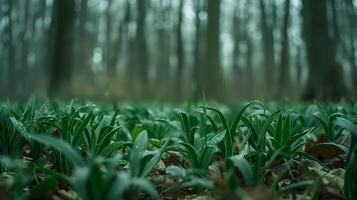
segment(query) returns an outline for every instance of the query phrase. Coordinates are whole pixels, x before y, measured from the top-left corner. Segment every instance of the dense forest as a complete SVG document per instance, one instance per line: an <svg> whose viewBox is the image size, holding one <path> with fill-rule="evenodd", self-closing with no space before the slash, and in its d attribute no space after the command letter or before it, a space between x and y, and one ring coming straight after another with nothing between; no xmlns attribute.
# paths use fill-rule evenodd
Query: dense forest
<svg viewBox="0 0 357 200"><path fill-rule="evenodd" d="M124 98L178 100L200 98L203 90L208 99L224 100L253 99L279 100L288 99L334 99L355 97L357 81L356 39L357 29L357 1L351 0L157 0L0 0L0 83L2 99L25 99L33 93L40 97L48 96L105 99L120 99Z"/></svg>
<svg viewBox="0 0 357 200"><path fill-rule="evenodd" d="M161 200L296 200L317 199L357 200L357 0L0 0L0 200L144 200L148 199Z"/></svg>

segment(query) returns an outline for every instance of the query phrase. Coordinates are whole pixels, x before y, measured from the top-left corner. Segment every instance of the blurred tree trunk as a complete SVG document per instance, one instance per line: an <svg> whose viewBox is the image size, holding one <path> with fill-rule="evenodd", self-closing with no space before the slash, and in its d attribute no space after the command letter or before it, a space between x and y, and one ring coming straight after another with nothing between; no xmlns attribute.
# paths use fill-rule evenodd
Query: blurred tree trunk
<svg viewBox="0 0 357 200"><path fill-rule="evenodd" d="M356 86L357 84L357 66L355 52L356 52L355 43L357 24L356 19L357 21L356 9L353 4L353 0L346 0L346 7L348 20L349 30L349 34L348 32L349 38L349 60L351 68L351 73L352 91L353 95L357 96Z"/></svg>
<svg viewBox="0 0 357 200"><path fill-rule="evenodd" d="M296 70L296 82L298 87L301 88L302 84L302 70L303 72L302 67L303 69L302 61L303 57L302 59L302 55L301 51L302 53L301 47L302 49L301 45L298 45L297 47L296 62L295 60Z"/></svg>
<svg viewBox="0 0 357 200"><path fill-rule="evenodd" d="M80 7L78 16L79 20L78 33L78 38L76 44L77 53L76 62L76 69L81 73L90 71L89 66L89 59L91 59L91 55L93 50L91 43L89 34L87 30L86 29L86 24L88 20L88 0L81 0L80 3Z"/></svg>
<svg viewBox="0 0 357 200"><path fill-rule="evenodd" d="M274 78L275 62L275 58L274 54L275 50L274 45L274 35L273 31L274 27L274 11L272 17L269 16L267 12L266 5L264 0L260 0L259 3L260 8L261 26L263 49L264 60L265 70L264 76L265 78L265 82L266 98L271 99L272 97L274 86L273 82Z"/></svg>
<svg viewBox="0 0 357 200"><path fill-rule="evenodd" d="M95 75L92 69L93 57L93 51L95 47L97 42L96 38L97 34L95 31L89 31L87 27L91 23L97 23L93 19L90 11L88 8L89 0L80 0L79 4L78 15L78 25L76 28L76 36L74 44L75 46L75 50L74 54L76 55L73 62L75 63L73 66L72 74L78 74L76 77L78 81L82 84L86 84L90 87L94 86L95 82Z"/></svg>
<svg viewBox="0 0 357 200"><path fill-rule="evenodd" d="M25 98L29 95L26 90L30 89L31 87L28 82L27 78L26 80L26 75L27 77L29 72L28 65L28 61L27 63L28 58L29 38L28 38L30 31L29 25L30 15L29 17L30 11L30 0L26 0L24 6L24 16L22 20L23 24L21 36L21 72L20 76L22 81L20 82L21 84L18 89L20 90L16 91Z"/></svg>
<svg viewBox="0 0 357 200"><path fill-rule="evenodd" d="M242 96L243 96L242 91L243 91L242 84L242 72L243 72L242 68L239 64L239 58L241 53L240 50L241 35L241 23L239 15L240 9L239 11L239 7L240 1L237 0L235 6L236 6L234 11L233 18L233 54L232 58L233 80L231 84L232 88L229 89L232 91L232 98L237 99Z"/></svg>
<svg viewBox="0 0 357 200"><path fill-rule="evenodd" d="M333 44L335 47L336 50L339 42L340 37L340 33L338 23L338 15L336 5L336 1L334 0L330 0L328 1L331 6L332 12L332 17L333 33Z"/></svg>
<svg viewBox="0 0 357 200"><path fill-rule="evenodd" d="M36 59L31 63L29 63L29 70L31 75L26 77L26 88L36 89L37 85L41 83L48 76L49 70L49 60L48 56L49 56L47 52L49 47L48 43L49 39L49 25L45 24L46 19L46 15L47 7L46 0L40 0L34 5L36 6L31 5L31 13L34 12L31 18L32 18L30 28L30 35L28 43L28 54L36 55ZM36 7L36 12L32 11L33 7Z"/></svg>
<svg viewBox="0 0 357 200"><path fill-rule="evenodd" d="M27 34L29 30L29 26L28 28L29 23L30 1L31 0L26 0L24 6L24 18L22 19L23 23L23 27L21 35L22 54L21 57L21 67L25 70L24 72L26 73L28 65L27 67L28 46L28 41Z"/></svg>
<svg viewBox="0 0 357 200"><path fill-rule="evenodd" d="M105 27L105 41L104 46L103 58L104 66L106 67L108 74L111 74L111 76L115 76L116 66L111 65L111 63L110 61L112 57L111 55L114 54L112 47L112 27L113 25L111 11L113 0L107 0L107 7L105 13L106 26Z"/></svg>
<svg viewBox="0 0 357 200"><path fill-rule="evenodd" d="M52 22L51 26L50 43L49 42L50 47L49 51L50 55L51 66L50 78L48 92L50 96L64 95L68 95L68 93L71 89L71 75L73 55L73 49L74 43L73 39L74 35L75 4L75 0L55 0L53 5Z"/></svg>
<svg viewBox="0 0 357 200"><path fill-rule="evenodd" d="M132 30L130 24L134 21L132 16L130 0L127 0L126 3L127 12L124 18L125 25L124 26L123 37L123 41L125 41L126 58L125 63L125 76L124 83L125 91L128 95L133 96L134 96L134 84L136 84L138 74L135 74L135 64L136 60L135 49L135 35Z"/></svg>
<svg viewBox="0 0 357 200"><path fill-rule="evenodd" d="M168 98L173 92L171 88L170 65L170 30L167 26L168 23L170 23L169 14L171 9L171 5L163 2L163 0L159 1L157 16L157 22L158 24L156 29L157 33L157 45L160 52L157 56L156 82L155 86L158 90L156 92L159 98Z"/></svg>
<svg viewBox="0 0 357 200"><path fill-rule="evenodd" d="M137 12L138 14L136 24L136 30L133 50L136 58L133 58L133 65L128 67L133 68L133 72L131 76L128 76L134 81L133 83L134 89L133 87L134 97L147 97L148 93L149 86L148 75L148 64L149 60L146 39L146 29L145 24L147 4L148 1L138 0L137 3Z"/></svg>
<svg viewBox="0 0 357 200"><path fill-rule="evenodd" d="M4 12L4 16L8 19L6 24L3 30L3 36L2 38L3 42L3 46L6 48L5 55L7 72L7 80L6 87L4 92L8 98L13 98L13 91L9 88L13 88L16 87L15 83L15 51L13 35L13 21L12 17L13 9L13 0L6 0L7 10L6 8Z"/></svg>
<svg viewBox="0 0 357 200"><path fill-rule="evenodd" d="M322 98L338 99L345 94L345 90L343 80L341 66L336 61L336 47L333 40L330 37L328 33L327 10L326 0L318 0L314 1L308 0L303 0L303 22L304 36L307 53L307 58L309 69L308 81L303 96L304 99Z"/></svg>
<svg viewBox="0 0 357 200"><path fill-rule="evenodd" d="M177 41L177 65L176 84L176 98L178 99L182 97L182 92L183 94L182 87L182 76L183 70L185 66L184 50L184 46L182 32L182 26L184 13L183 9L184 5L184 0L180 0L179 6L178 17L178 21L176 33L177 37L176 43Z"/></svg>
<svg viewBox="0 0 357 200"><path fill-rule="evenodd" d="M204 82L203 84L202 56L203 52L201 51L202 47L203 33L205 32L203 27L202 26L200 16L201 11L202 13L202 7L201 3L203 3L199 0L194 0L195 20L195 34L194 55L194 62L193 77L195 84L194 93L194 97L198 99L199 98L201 98Z"/></svg>
<svg viewBox="0 0 357 200"><path fill-rule="evenodd" d="M78 15L79 21L79 32L80 36L85 36L81 34L84 34L86 32L86 28L85 26L88 19L88 0L81 0L80 2L79 17Z"/></svg>
<svg viewBox="0 0 357 200"><path fill-rule="evenodd" d="M221 67L220 58L220 44L219 40L220 32L220 28L219 24L220 18L220 6L221 0L208 0L207 14L208 14L207 36L206 45L207 43L206 54L205 79L205 93L207 98L212 99L217 99L221 100L225 99L224 84Z"/></svg>
<svg viewBox="0 0 357 200"><path fill-rule="evenodd" d="M290 58L289 49L289 38L288 31L289 27L290 9L290 0L285 0L284 8L284 12L283 23L281 31L281 46L280 67L280 73L278 85L278 89L280 94L277 94L277 97L283 97L288 94L289 96L288 91L290 87L290 82L289 61L289 56Z"/></svg>
<svg viewBox="0 0 357 200"><path fill-rule="evenodd" d="M126 17L129 13L130 11L130 7L127 3L126 6L124 16L122 20L119 20L118 31L117 37L113 43L113 49L111 53L110 52L109 65L113 67L109 68L109 76L115 78L116 72L116 68L118 65L119 61L121 58L121 54L124 28L126 25Z"/></svg>
<svg viewBox="0 0 357 200"><path fill-rule="evenodd" d="M2 99L6 97L6 94L3 93L6 92L6 86L7 86L5 81L6 77L6 73L5 68L6 64L4 63L3 42L3 31L0 31L0 90L4 92L0 93L0 99ZM3 4L0 4L0 18L2 19L4 18L3 14L3 10L2 8Z"/></svg>
<svg viewBox="0 0 357 200"><path fill-rule="evenodd" d="M78 44L82 43L86 44L88 41L87 42L88 36L88 32L86 29L86 24L88 21L88 0L81 0L80 3L80 7L78 16L79 20L78 35ZM86 62L85 61L86 53L84 52L86 48L85 49L86 46L81 45L78 50L79 56L80 58L78 59L80 65L85 65Z"/></svg>
<svg viewBox="0 0 357 200"><path fill-rule="evenodd" d="M40 3L39 15L41 19L41 29L42 33L47 36L40 39L40 38L37 40L41 41L41 48L38 49L37 53L39 54L42 52L46 52L41 56L41 60L39 60L37 64L41 66L41 68L36 72L42 72L48 81L51 79L46 77L50 77L52 65L51 64L51 58L50 60L51 55L49 52L52 46L48 43L51 41L51 35L50 37L52 22L46 26L46 20L47 16L46 9L50 10L51 16L52 18L53 14L53 6L49 9L47 7L47 0L41 0ZM32 28L33 28L33 32L37 32L38 28L36 27L36 23L33 23Z"/></svg>
<svg viewBox="0 0 357 200"><path fill-rule="evenodd" d="M254 82L255 84L253 73L253 43L248 30L249 29L245 28L243 34L243 39L246 46L245 59L245 63L247 71L247 76L245 82L246 85L250 85L248 87L252 89L245 88L246 92L246 96L251 99L255 97L253 93L255 85ZM250 24L252 14L251 13L251 1L246 1L244 11L245 11L245 15L244 20L242 27L246 27Z"/></svg>

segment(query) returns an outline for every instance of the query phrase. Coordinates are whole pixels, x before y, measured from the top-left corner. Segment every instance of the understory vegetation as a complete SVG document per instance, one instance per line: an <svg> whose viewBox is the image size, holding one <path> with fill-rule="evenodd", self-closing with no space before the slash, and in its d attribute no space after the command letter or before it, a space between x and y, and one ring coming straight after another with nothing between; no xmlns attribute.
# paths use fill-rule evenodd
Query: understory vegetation
<svg viewBox="0 0 357 200"><path fill-rule="evenodd" d="M264 104L258 100L237 106L207 103L186 103L178 105L152 103L146 104L125 103L119 104L106 104L80 103L72 101L66 103L49 101L40 104L33 97L26 103L0 103L0 196L4 199L72 199L95 200L134 199L322 199L357 199L357 103L344 101L334 104L316 102L309 104L288 104L276 103Z"/></svg>

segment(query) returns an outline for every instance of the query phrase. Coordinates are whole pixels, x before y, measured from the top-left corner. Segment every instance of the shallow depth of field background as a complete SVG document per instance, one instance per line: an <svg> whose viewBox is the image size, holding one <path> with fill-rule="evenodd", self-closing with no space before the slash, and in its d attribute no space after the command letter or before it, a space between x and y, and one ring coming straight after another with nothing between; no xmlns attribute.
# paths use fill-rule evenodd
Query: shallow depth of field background
<svg viewBox="0 0 357 200"><path fill-rule="evenodd" d="M201 98L203 90L206 98L221 101L232 101L253 99L274 100L297 100L355 98L357 91L357 62L356 58L357 22L357 1L353 0L150 0L0 0L0 96L1 100L12 99L26 99L32 94L42 97L112 100L134 99L145 100L172 100L177 101Z"/></svg>

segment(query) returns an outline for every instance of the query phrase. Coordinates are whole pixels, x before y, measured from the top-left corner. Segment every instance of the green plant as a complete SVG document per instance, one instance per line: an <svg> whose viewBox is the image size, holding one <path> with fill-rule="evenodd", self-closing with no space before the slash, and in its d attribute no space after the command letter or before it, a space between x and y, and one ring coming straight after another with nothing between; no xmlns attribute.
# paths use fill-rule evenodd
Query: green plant
<svg viewBox="0 0 357 200"><path fill-rule="evenodd" d="M216 108L212 107L204 106L201 108L213 111L218 115L221 121L223 128L226 132L223 144L221 144L221 151L224 155L226 160L227 159L233 155L233 144L234 138L237 134L236 129L237 129L245 111L247 109L252 105L258 105L264 108L264 106L261 102L257 101L253 101L244 106L237 115L231 125L230 127L229 124L227 120L221 111ZM218 127L216 123L211 118L207 116L213 127Z"/></svg>
<svg viewBox="0 0 357 200"><path fill-rule="evenodd" d="M281 113L278 119L278 121L271 127L270 136L271 137L267 137L267 143L268 152L270 159L268 163L272 163L277 157L281 156L288 160L294 157L297 153L302 151L302 148L305 143L304 136L310 132L313 132L314 128L310 128L305 130L301 132L298 132L295 127L296 121L298 118L294 119L289 115L285 116Z"/></svg>
<svg viewBox="0 0 357 200"><path fill-rule="evenodd" d="M107 160L102 157L93 157L86 161L75 148L65 141L48 135L40 134L32 134L30 136L32 140L51 147L63 154L74 166L73 174L70 176L52 171L41 166L38 166L42 171L66 183L72 187L80 198L86 200L94 200L107 199L111 200L118 199L125 199L130 198L130 192L139 191L143 191L155 198L159 197L151 183L143 177L133 175L133 171L137 171L137 166L132 165L129 173L123 171L117 172L115 170L118 163L122 161L120 156L114 157L108 160ZM149 162L147 166L151 169L152 162ZM133 165L138 163L131 161ZM146 168L144 172L149 172ZM141 156L138 161L143 159ZM140 150L138 148L132 151ZM136 151L132 153L135 155Z"/></svg>
<svg viewBox="0 0 357 200"><path fill-rule="evenodd" d="M27 136L22 126L20 129L16 129L17 126L18 128L20 123L11 115L11 114L8 108L4 107L0 107L0 152L2 155L6 155L11 157L14 158L20 158L22 153L23 147L28 141L27 139L26 141Z"/></svg>

